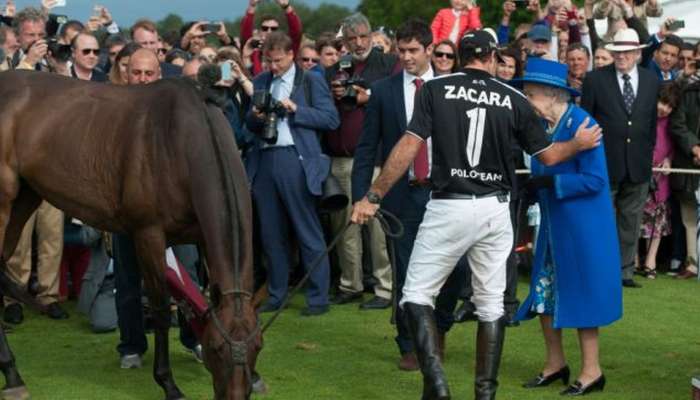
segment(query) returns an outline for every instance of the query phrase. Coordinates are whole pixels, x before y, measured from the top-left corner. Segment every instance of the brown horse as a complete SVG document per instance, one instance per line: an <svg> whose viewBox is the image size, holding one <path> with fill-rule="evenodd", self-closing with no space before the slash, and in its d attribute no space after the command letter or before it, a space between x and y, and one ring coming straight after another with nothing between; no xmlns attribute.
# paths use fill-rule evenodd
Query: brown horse
<svg viewBox="0 0 700 400"><path fill-rule="evenodd" d="M216 399L248 399L251 391L251 376L262 341L252 299L253 282L252 271L251 208L246 176L228 123L219 109L205 102L193 84L184 80L166 80L146 86L120 87L89 83L43 73L15 71L0 74L0 242L3 260L9 259L15 248L24 224L43 199L69 214L101 230L125 233L133 238L149 299L156 312L154 378L164 390L168 400L185 398L173 380L168 353L169 307L165 281L165 248L172 244L195 243L202 249L209 268L212 304L202 340L205 364L212 375ZM28 393L18 372L4 333L0 330L0 367L6 378L5 397L24 398ZM5 275L2 261L0 285L5 292L26 298Z"/></svg>

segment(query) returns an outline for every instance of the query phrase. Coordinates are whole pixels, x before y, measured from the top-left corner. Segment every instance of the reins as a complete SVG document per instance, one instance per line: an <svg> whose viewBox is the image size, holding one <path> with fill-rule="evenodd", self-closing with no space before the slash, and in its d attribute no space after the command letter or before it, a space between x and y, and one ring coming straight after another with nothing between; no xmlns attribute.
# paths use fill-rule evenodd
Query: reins
<svg viewBox="0 0 700 400"><path fill-rule="evenodd" d="M261 332L264 333L276 320L286 307L291 299L306 283L312 274L322 263L324 259L340 240L348 229L353 223L349 221L333 239L322 254L318 256L301 280L291 289L285 297L280 306L262 328ZM378 221L382 229L387 237L393 239L403 236L404 228L402 224L396 216L386 210L378 209L375 217ZM392 269L395 264L395 255L393 243L390 239L387 243ZM397 297L392 289L394 296L393 302L396 303ZM392 321L395 317L395 305L392 314ZM397 227L393 232L391 222ZM392 284L393 289L397 285Z"/></svg>

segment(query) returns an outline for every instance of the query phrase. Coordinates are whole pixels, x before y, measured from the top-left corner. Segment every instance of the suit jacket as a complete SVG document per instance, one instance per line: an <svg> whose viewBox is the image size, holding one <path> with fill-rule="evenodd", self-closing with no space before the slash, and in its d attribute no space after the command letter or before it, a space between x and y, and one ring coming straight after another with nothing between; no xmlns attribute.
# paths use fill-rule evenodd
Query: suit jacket
<svg viewBox="0 0 700 400"><path fill-rule="evenodd" d="M649 182L651 178L652 158L656 139L657 99L659 84L657 77L653 72L638 66L639 84L632 112L629 116L626 112L614 65L611 65L588 73L583 84L581 106L602 126L609 175L611 183L629 182L634 183Z"/></svg>
<svg viewBox="0 0 700 400"><path fill-rule="evenodd" d="M372 95L366 107L366 113L362 133L355 151L351 185L353 202L360 200L364 197L371 185L378 147L382 165L387 160L393 148L406 131L407 126L403 82L403 71L381 80L372 85ZM404 174L382 200L382 207L396 215L400 215L401 205L408 191L408 174Z"/></svg>
<svg viewBox="0 0 700 400"><path fill-rule="evenodd" d="M670 117L669 124L669 130L671 138L674 143L674 153L671 165L675 168L696 168L693 159L692 151L693 147L700 144L700 84L696 83L685 89L678 104L674 109ZM673 191L688 199L694 199L694 193L698 186L698 179L696 175L680 174L671 174L670 177L671 186Z"/></svg>
<svg viewBox="0 0 700 400"><path fill-rule="evenodd" d="M290 98L297 106L296 112L288 117L289 124L295 146L305 173L307 186L311 193L318 196L322 195L322 185L330 171L330 158L322 153L318 136L318 132L336 129L341 123L328 86L323 77L316 73L305 73L301 67L297 66L294 81L293 89ZM246 171L252 184L258 168L263 142L256 136L253 145L246 158ZM261 74L253 80L255 91L268 91L272 81L272 75L269 71ZM265 123L253 115L252 110L247 113L246 124L249 130L254 133L260 133ZM310 94L305 94L306 89L310 90ZM307 104L308 97L311 104Z"/></svg>

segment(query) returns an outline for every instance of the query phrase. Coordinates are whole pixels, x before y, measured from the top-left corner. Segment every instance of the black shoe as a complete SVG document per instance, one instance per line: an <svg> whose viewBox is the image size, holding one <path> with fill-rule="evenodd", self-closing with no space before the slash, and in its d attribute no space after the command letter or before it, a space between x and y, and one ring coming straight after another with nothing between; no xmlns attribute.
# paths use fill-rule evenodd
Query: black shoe
<svg viewBox="0 0 700 400"><path fill-rule="evenodd" d="M383 298L378 296L374 296L373 298L366 302L360 304L359 309L363 310L367 310L384 309L391 307L391 300Z"/></svg>
<svg viewBox="0 0 700 400"><path fill-rule="evenodd" d="M642 286L634 281L633 279L623 279L622 281L622 285L623 287L632 288L641 288Z"/></svg>
<svg viewBox="0 0 700 400"><path fill-rule="evenodd" d="M564 385L568 385L570 377L570 368L566 365L559 370L545 377L541 373L535 378L523 384L523 388L534 388L547 386L556 381L561 379Z"/></svg>
<svg viewBox="0 0 700 400"><path fill-rule="evenodd" d="M475 309L473 305L470 301L465 300L457 309L454 314L454 319L456 323L460 323L468 321L474 321L479 320L475 313Z"/></svg>
<svg viewBox="0 0 700 400"><path fill-rule="evenodd" d="M601 376L591 383L585 387L577 380L576 382L560 393L563 396L580 396L588 394L595 391L603 391L606 382L605 377L602 373Z"/></svg>
<svg viewBox="0 0 700 400"><path fill-rule="evenodd" d="M279 304L269 303L269 302L264 304L257 309L258 313L263 313L272 312L276 311L280 309L280 305Z"/></svg>
<svg viewBox="0 0 700 400"><path fill-rule="evenodd" d="M438 343L438 335L432 307L410 303L404 303L403 307L405 320L413 338L417 357L423 377L423 400L450 400L450 393L448 383L440 361Z"/></svg>
<svg viewBox="0 0 700 400"><path fill-rule="evenodd" d="M360 301L362 298L362 292L352 293L339 290L337 294L331 299L330 303L336 305L340 305L349 303L355 301Z"/></svg>
<svg viewBox="0 0 700 400"><path fill-rule="evenodd" d="M60 306L58 302L54 302L46 306L45 313L49 318L58 320L63 319L69 319L69 314L63 310Z"/></svg>
<svg viewBox="0 0 700 400"><path fill-rule="evenodd" d="M505 326L508 327L512 328L513 327L519 327L520 325L520 321L515 320L511 318L507 318L509 319L506 319Z"/></svg>
<svg viewBox="0 0 700 400"><path fill-rule="evenodd" d="M477 331L476 361L475 376L475 385L474 387L476 400L492 400L496 398L496 392L498 385L498 375L505 333L505 322L503 317L497 320L490 322L479 321Z"/></svg>
<svg viewBox="0 0 700 400"><path fill-rule="evenodd" d="M23 319L23 310L21 305L17 303L13 303L5 307L4 312L4 322L11 324L18 324L22 323Z"/></svg>
<svg viewBox="0 0 700 400"><path fill-rule="evenodd" d="M326 306L309 306L301 310L300 314L303 316L318 316L327 313L329 310L329 306L325 305Z"/></svg>

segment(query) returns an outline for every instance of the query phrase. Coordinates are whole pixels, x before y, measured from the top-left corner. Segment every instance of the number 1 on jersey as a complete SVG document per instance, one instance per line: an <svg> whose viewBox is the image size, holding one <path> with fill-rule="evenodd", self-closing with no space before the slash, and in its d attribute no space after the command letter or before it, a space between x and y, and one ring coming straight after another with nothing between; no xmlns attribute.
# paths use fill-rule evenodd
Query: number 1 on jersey
<svg viewBox="0 0 700 400"><path fill-rule="evenodd" d="M486 108L475 108L466 112L467 116L469 119L469 127L466 150L467 159L469 164L472 168L476 167L479 163L483 144L483 139L485 126Z"/></svg>

